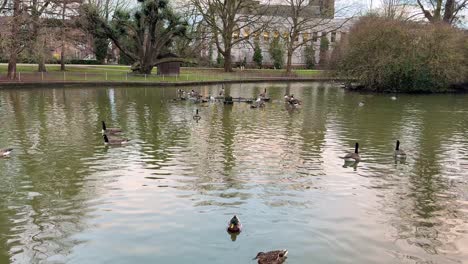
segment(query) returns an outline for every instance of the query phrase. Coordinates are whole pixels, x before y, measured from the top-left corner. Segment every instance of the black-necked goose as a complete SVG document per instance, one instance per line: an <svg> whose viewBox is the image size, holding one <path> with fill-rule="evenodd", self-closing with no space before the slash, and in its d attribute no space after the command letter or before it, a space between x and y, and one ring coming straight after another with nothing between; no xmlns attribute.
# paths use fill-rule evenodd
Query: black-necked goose
<svg viewBox="0 0 468 264"><path fill-rule="evenodd" d="M106 122L102 121L102 133L107 134L105 133L110 134L117 134L122 132L122 129L120 128L107 128L105 123Z"/></svg>
<svg viewBox="0 0 468 264"><path fill-rule="evenodd" d="M103 135L104 143L107 145L123 145L128 143L129 141L128 139L120 138L111 138L109 139L106 134Z"/></svg>
<svg viewBox="0 0 468 264"><path fill-rule="evenodd" d="M359 150L359 144L357 141L355 144L355 149L354 153L349 153L344 156L343 159L345 159L345 161L360 161Z"/></svg>

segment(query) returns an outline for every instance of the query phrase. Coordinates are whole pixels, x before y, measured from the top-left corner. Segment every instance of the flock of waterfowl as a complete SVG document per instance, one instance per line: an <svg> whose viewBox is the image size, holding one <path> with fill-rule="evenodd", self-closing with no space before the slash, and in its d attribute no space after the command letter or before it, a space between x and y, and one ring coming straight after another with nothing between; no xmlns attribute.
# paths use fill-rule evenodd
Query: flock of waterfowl
<svg viewBox="0 0 468 264"><path fill-rule="evenodd" d="M102 134L105 145L123 145L128 143L130 139L119 137L123 131L121 128L113 127L107 127L105 121L102 121ZM201 102L219 100L223 99L225 104L231 104L235 99L229 96L225 96L224 86L219 93L219 96L215 97L210 95L208 98L204 98L197 92L193 90L188 93L182 90L179 90L179 99L184 100L192 100L197 102ZM263 252L259 252L253 260L257 260L259 264L281 264L286 260L288 252L287 250L273 250L275 251ZM254 108L263 107L266 102L270 100L266 93L266 88L256 100L241 98L234 98L239 102L243 102L252 103L251 107ZM242 231L242 224L237 216L235 214L228 223L227 231L231 234L236 235ZM345 156L341 157L346 162L358 162L362 159L359 154L359 144L357 141L355 144L354 152L346 154ZM287 105L294 107L301 105L301 101L291 95L286 94L283 99ZM402 159L406 158L406 154L404 150L400 148L400 141L397 140L393 156L398 159ZM0 157L8 157L14 149L11 148L7 148L3 149L0 149ZM201 117L199 116L198 109L194 119L198 121ZM358 106L364 106L364 102L360 102ZM392 97L391 100L396 100L396 97Z"/></svg>

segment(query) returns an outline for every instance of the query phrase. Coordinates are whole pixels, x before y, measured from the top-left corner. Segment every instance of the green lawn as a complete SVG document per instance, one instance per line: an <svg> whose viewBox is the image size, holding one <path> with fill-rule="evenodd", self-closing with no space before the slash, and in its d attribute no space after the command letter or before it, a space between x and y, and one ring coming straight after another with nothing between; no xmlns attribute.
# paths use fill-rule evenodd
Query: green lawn
<svg viewBox="0 0 468 264"><path fill-rule="evenodd" d="M263 78L272 78L285 77L285 70L263 69L247 69L242 71L237 69L233 72L227 73L219 68L182 68L180 76L176 77L160 76L155 75L157 68L153 69L152 75L137 75L130 73L130 66L114 65L66 65L66 72L60 72L60 65L47 65L48 72L44 73L37 72L37 65L30 65L18 64L17 70L22 81L122 81L163 82L198 81L209 81L232 80ZM294 76L305 78L310 77L316 77L321 75L323 71L313 70L294 70ZM6 75L7 69L7 64L0 64L0 77Z"/></svg>

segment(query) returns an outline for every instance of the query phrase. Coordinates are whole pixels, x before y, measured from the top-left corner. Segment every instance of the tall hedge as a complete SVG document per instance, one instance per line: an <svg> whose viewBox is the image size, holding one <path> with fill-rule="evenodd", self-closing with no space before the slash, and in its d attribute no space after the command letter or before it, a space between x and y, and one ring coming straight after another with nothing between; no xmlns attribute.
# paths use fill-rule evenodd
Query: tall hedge
<svg viewBox="0 0 468 264"><path fill-rule="evenodd" d="M451 84L467 81L467 67L466 34L447 25L437 25L395 20L377 17L363 17L354 25L349 34L336 50L332 57L335 61L332 64L340 75L355 78L362 85L362 89L377 91L408 92L442 92L448 90Z"/></svg>

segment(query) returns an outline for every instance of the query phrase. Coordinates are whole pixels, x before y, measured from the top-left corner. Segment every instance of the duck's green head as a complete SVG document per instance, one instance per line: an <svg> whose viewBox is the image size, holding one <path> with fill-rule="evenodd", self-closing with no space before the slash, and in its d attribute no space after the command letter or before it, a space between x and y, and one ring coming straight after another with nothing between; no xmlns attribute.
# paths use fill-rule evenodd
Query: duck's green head
<svg viewBox="0 0 468 264"><path fill-rule="evenodd" d="M233 228L233 227L238 225L240 222L239 218L235 215L234 215L232 219L230 221L230 227Z"/></svg>

